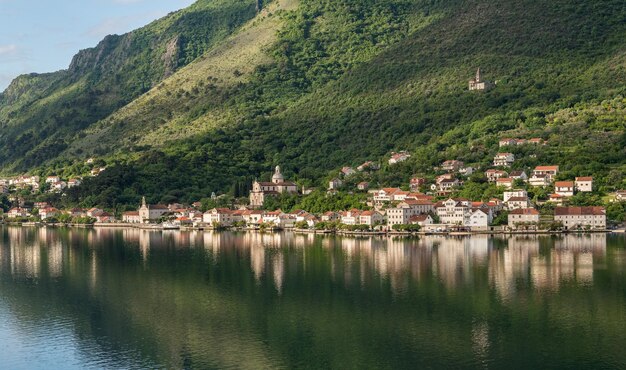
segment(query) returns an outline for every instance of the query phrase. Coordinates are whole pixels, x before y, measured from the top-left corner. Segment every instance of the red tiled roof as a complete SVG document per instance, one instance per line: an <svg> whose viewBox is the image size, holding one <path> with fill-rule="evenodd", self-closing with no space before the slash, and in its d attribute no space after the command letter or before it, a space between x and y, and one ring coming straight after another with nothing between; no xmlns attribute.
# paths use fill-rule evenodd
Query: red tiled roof
<svg viewBox="0 0 626 370"><path fill-rule="evenodd" d="M605 207L594 206L590 207L555 207L555 216L578 215L605 215Z"/></svg>
<svg viewBox="0 0 626 370"><path fill-rule="evenodd" d="M384 188L382 189L385 193L392 194L396 194L394 193L398 192L402 190L399 188Z"/></svg>
<svg viewBox="0 0 626 370"><path fill-rule="evenodd" d="M575 180L578 181L593 181L593 177L576 177Z"/></svg>
<svg viewBox="0 0 626 370"><path fill-rule="evenodd" d="M521 209L516 209L510 212L509 214L518 215L537 215L541 214L537 210L533 208L529 208L523 209L519 208Z"/></svg>
<svg viewBox="0 0 626 370"><path fill-rule="evenodd" d="M169 210L169 207L165 206L167 205L160 204L157 204L153 205L147 205L148 209L149 209L158 210L156 209L163 210Z"/></svg>
<svg viewBox="0 0 626 370"><path fill-rule="evenodd" d="M432 205L434 204L430 201L425 199L419 199L415 200L411 199L406 199L405 198L404 203L411 205Z"/></svg>
<svg viewBox="0 0 626 370"><path fill-rule="evenodd" d="M574 182L570 181L559 181L555 183L555 187L574 187Z"/></svg>
<svg viewBox="0 0 626 370"><path fill-rule="evenodd" d="M537 166L535 169L535 171L558 171L559 167L560 166Z"/></svg>

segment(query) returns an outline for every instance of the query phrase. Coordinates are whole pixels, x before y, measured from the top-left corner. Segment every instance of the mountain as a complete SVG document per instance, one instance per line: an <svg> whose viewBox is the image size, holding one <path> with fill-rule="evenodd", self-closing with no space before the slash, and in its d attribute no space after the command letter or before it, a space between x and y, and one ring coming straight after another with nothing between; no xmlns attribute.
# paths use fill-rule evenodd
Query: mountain
<svg viewBox="0 0 626 370"><path fill-rule="evenodd" d="M567 174L581 175L590 170L604 178L618 178L626 172L624 101L626 81L626 2L615 0L592 2L580 0L533 1L467 0L273 0L256 12L256 1L202 1L127 35L106 37L96 48L78 54L66 72L19 77L0 97L0 163L7 172L30 171L71 175L85 173L84 158L95 156L110 165L108 171L70 192L68 200L111 207L135 202L145 193L151 201L198 200L213 191L244 195L253 177L268 175L272 165L281 164L289 177L305 185L320 184L336 167L385 158L393 150L408 150L416 154L408 164L386 171L385 183L397 183L417 172L427 172L444 159L462 159L469 163L486 164L497 150L497 139L503 135L540 136L552 143L543 153L529 155L519 166L557 160ZM467 92L467 82L479 66L498 85L488 92Z"/></svg>
<svg viewBox="0 0 626 370"><path fill-rule="evenodd" d="M251 1L235 0L201 0L186 9L171 14L145 27L121 36L115 35L108 36L94 48L80 51L73 59L67 70L41 75L32 74L19 77L0 96L0 162L17 170L27 170L59 155L74 139L74 135L125 106L160 82L197 58L233 32L256 14L255 7Z"/></svg>

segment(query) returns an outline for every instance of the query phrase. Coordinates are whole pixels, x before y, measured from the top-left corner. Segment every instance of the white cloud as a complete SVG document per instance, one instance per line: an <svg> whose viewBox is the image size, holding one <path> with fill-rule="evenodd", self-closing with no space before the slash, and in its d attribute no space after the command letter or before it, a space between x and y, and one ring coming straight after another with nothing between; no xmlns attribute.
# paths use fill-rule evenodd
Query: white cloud
<svg viewBox="0 0 626 370"><path fill-rule="evenodd" d="M10 45L0 45L0 57L7 56L12 56L18 53L18 49L17 45L13 44L8 44Z"/></svg>

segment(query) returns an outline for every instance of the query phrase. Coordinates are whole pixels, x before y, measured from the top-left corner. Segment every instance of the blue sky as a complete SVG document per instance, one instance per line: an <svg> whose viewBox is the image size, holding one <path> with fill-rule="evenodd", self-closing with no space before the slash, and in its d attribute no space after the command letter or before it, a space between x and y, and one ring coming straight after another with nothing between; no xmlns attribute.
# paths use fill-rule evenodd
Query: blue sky
<svg viewBox="0 0 626 370"><path fill-rule="evenodd" d="M4 90L13 78L20 74L35 72L39 73L56 71L68 67L72 57L78 50L94 46L106 35L124 33L146 24L170 12L190 5L195 0L0 0L0 91Z"/></svg>

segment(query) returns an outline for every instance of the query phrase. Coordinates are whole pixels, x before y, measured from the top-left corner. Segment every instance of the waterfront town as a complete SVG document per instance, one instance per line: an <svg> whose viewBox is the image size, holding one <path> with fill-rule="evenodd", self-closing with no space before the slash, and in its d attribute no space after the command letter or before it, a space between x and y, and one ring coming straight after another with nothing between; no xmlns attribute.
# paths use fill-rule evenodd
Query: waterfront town
<svg viewBox="0 0 626 370"><path fill-rule="evenodd" d="M402 165L414 156L410 151L392 152L383 158L367 161L355 167L345 166L335 172L323 187L308 188L285 177L280 166L276 166L269 181L253 181L246 199L221 201L226 195L211 194L211 202L151 204L144 197L135 210L101 209L97 207L62 209L51 201L26 201L24 194L65 196L67 191L81 186L84 177L62 178L54 174L43 177L24 175L13 178L0 178L0 192L6 196L4 221L10 223L33 224L73 224L173 229L254 229L273 230L294 229L324 232L344 231L353 232L474 232L478 233L511 232L525 233L575 231L601 231L624 228L624 206L618 209L619 217L607 218L607 205L626 204L626 191L604 185L600 192L593 176L572 176L562 174L558 163L548 163L532 166L517 165L520 155L536 159L536 153L550 144L541 137L504 137L494 144L498 152L480 164L465 164L462 160L451 158L428 170L411 177L407 183L392 187L385 181L371 182L371 174L381 170L383 163L388 168ZM343 194L356 195L359 203L345 209L335 209L319 212L308 209L285 209L278 199L285 197L305 198L314 192L325 195L324 201L332 202L333 198ZM494 88L496 83L484 80L480 68L467 87L471 91L482 91ZM98 177L107 170L105 161L88 158L85 162L89 169L85 177ZM476 179L496 190L462 197L463 190L476 183ZM572 201L582 194L597 197L593 202ZM44 196L29 199L49 199Z"/></svg>
<svg viewBox="0 0 626 370"><path fill-rule="evenodd" d="M480 170L453 159L444 161L435 171L436 177L430 181L425 177L415 176L403 187L370 188L369 182L360 182L352 189L346 188L347 180L359 173L379 170L381 165L370 160L355 168L345 166L338 171L338 176L329 180L324 194L329 199L342 192L366 194L362 207L316 213L303 209L287 211L264 208L268 199L288 195L303 197L311 193L312 189L300 188L298 184L285 178L280 167L276 166L269 182L253 181L247 204L233 204L229 206L206 208L199 201L189 205L179 204L149 204L144 197L135 211L116 213L98 208L58 209L47 201L28 204L15 196L15 190L28 188L32 191L59 192L81 185L81 178L63 179L53 175L42 180L36 176L22 176L11 179L0 179L0 190L11 195L10 200L18 203L5 213L4 220L10 223L35 224L82 224L174 229L264 229L273 230L294 229L324 232L338 231L361 232L475 232L479 233L512 232L604 231L608 229L606 209L602 206L576 206L568 203L575 194L595 192L594 177L588 176L558 181L559 166L554 164L540 165L526 171L509 169L516 159L514 154L504 151L508 146L529 145L547 145L542 139L503 138L498 143L502 151L494 155L492 168L485 169L482 173L486 181L500 189L502 194L486 200L470 199L454 196L469 176L476 176ZM392 152L386 161L390 167L412 158L410 152ZM529 197L528 188L550 190L546 200L534 200ZM611 202L626 202L626 191L619 190L609 196ZM92 170L91 176L97 176L107 169L103 167ZM220 199L214 193L211 199Z"/></svg>

